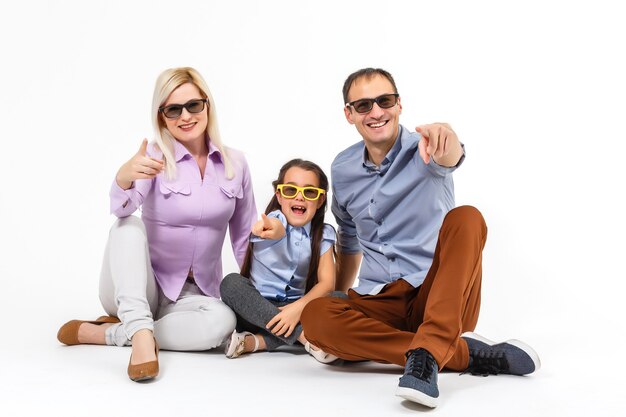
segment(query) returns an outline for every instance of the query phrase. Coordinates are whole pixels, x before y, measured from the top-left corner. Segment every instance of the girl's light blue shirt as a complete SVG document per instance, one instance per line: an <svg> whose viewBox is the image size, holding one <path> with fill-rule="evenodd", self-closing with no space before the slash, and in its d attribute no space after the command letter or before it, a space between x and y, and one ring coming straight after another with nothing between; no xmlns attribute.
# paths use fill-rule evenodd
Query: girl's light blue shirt
<svg viewBox="0 0 626 417"><path fill-rule="evenodd" d="M278 240L263 239L254 235L250 236L250 242L254 243L253 250L253 256L250 273L252 282L264 298L277 301L295 301L304 295L307 274L311 257L311 226L310 222L298 228L288 224L284 214L279 210L271 211L267 216L271 218L278 218L286 229L286 235ZM320 257L334 245L336 239L334 228L328 224L324 224L322 240L320 247Z"/></svg>

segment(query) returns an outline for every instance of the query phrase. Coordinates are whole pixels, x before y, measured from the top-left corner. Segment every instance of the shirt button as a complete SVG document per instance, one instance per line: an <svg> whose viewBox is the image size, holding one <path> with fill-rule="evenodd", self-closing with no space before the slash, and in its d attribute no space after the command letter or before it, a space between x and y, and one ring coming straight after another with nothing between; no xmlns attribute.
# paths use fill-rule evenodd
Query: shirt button
<svg viewBox="0 0 626 417"><path fill-rule="evenodd" d="M370 203L374 203L374 199L370 199Z"/></svg>
<svg viewBox="0 0 626 417"><path fill-rule="evenodd" d="M300 242L296 242L295 245L298 246L300 245Z"/></svg>

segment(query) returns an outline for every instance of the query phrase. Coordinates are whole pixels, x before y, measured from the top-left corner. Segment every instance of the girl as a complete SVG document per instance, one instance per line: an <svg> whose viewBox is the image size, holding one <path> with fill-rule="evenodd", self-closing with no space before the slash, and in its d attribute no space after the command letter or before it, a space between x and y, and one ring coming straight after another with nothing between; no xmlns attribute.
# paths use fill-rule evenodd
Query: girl
<svg viewBox="0 0 626 417"><path fill-rule="evenodd" d="M335 231L332 226L324 223L324 215L327 201L328 179L319 166L309 161L295 159L286 163L280 170L278 179L272 183L276 192L261 218L252 228L252 234L242 269L240 274L233 273L225 277L220 288L222 299L237 315L237 327L226 344L226 357L235 358L244 353L265 350L272 351L284 344L293 345L297 340L320 362L327 363L338 359L310 345L306 339L299 322L302 311L306 304L316 298L325 296L334 289L335 277L334 254Z"/></svg>

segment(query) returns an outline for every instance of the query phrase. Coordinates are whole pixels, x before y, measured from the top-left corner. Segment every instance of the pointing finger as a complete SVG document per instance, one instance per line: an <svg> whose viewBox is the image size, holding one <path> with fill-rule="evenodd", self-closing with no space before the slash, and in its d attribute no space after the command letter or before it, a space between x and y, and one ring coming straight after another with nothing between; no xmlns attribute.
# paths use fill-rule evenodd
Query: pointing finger
<svg viewBox="0 0 626 417"><path fill-rule="evenodd" d="M431 155L433 155L437 143L436 138L433 138L433 131L432 133L431 125L421 125L416 127L416 131L421 134L422 138L418 144L419 153L423 161L427 164L429 163ZM433 139L435 143L433 149Z"/></svg>
<svg viewBox="0 0 626 417"><path fill-rule="evenodd" d="M139 155L145 156L147 152L147 146L148 142L146 138L144 138L138 152Z"/></svg>
<svg viewBox="0 0 626 417"><path fill-rule="evenodd" d="M439 132L438 131L430 128L428 133L429 141L427 151L430 156L435 156L436 153L438 149L440 140Z"/></svg>
<svg viewBox="0 0 626 417"><path fill-rule="evenodd" d="M153 161L158 164L162 167L164 165L164 161L162 159L158 159L150 157L147 154L147 147L148 143L147 139L144 138L140 147L137 153L137 155L143 156L147 160ZM147 164L145 165L151 166L156 168L158 167L152 164Z"/></svg>
<svg viewBox="0 0 626 417"><path fill-rule="evenodd" d="M421 137L423 138L418 142L418 146L419 154L421 158L424 162L426 164L428 164L430 160L430 156L428 154L426 149L428 145L427 146L427 141L428 141L425 137Z"/></svg>
<svg viewBox="0 0 626 417"><path fill-rule="evenodd" d="M271 227L271 223L268 217L263 213L261 216L262 218L264 229L270 229Z"/></svg>

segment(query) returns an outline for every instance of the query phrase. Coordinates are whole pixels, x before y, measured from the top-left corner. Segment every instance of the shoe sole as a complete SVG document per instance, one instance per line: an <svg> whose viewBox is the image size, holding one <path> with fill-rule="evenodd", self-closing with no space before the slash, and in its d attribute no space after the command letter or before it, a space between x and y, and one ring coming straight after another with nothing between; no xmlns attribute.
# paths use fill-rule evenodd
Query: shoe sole
<svg viewBox="0 0 626 417"><path fill-rule="evenodd" d="M437 407L439 399L434 397L429 396L421 392L414 389L403 387L398 387L396 391L395 395L405 399L428 407L433 408Z"/></svg>
<svg viewBox="0 0 626 417"><path fill-rule="evenodd" d="M337 356L330 354L324 352L320 350L316 350L311 348L311 344L307 341L304 346L306 352L310 354L313 357L319 362L325 364L331 364L339 360Z"/></svg>
<svg viewBox="0 0 626 417"><path fill-rule="evenodd" d="M131 378L130 379L134 382L142 382L154 379L158 376L158 374L156 375L152 375L140 377L135 379Z"/></svg>
<svg viewBox="0 0 626 417"><path fill-rule="evenodd" d="M241 356L236 354L237 346L237 344L233 342L232 338L232 334L228 339L226 343L225 351L225 356L230 359L233 359Z"/></svg>
<svg viewBox="0 0 626 417"><path fill-rule="evenodd" d="M323 358L319 358L316 356L312 354L311 354L317 361L323 364L328 364L326 365L332 364L338 361L340 359L339 358L331 354L325 354L327 355Z"/></svg>
<svg viewBox="0 0 626 417"><path fill-rule="evenodd" d="M523 351L530 357L533 362L535 369L532 371L534 372L538 371L541 367L541 362L539 357L537 353L533 348L521 341L516 339L511 339L504 342L515 346ZM468 337L479 341L491 346L492 346L498 343L482 336L476 333L470 332L466 332L461 335L463 337Z"/></svg>

